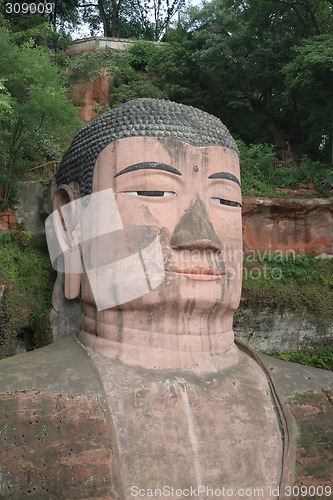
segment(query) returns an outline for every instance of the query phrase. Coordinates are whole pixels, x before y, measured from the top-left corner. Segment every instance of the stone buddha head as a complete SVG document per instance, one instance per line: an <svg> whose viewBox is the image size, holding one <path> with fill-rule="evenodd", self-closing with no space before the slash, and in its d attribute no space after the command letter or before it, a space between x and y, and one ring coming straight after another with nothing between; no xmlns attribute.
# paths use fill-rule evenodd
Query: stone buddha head
<svg viewBox="0 0 333 500"><path fill-rule="evenodd" d="M213 371L238 361L232 328L233 315L239 304L241 289L242 243L240 169L236 143L220 120L198 109L168 101L138 98L100 116L78 133L63 160L56 178L58 187L54 199L55 210L75 200L83 199L83 205L90 206L89 217L84 210L73 216L80 227L76 256L81 262L72 272L65 263L65 296L71 300L81 293L84 316L80 338L84 345L125 363L154 369L181 369L197 371ZM117 263L134 254L141 258L149 246L144 273L149 286L142 293L130 294L139 279L134 268L122 268L123 275L118 273L116 292L105 266L111 260ZM101 238L87 237L82 245L83 226L114 225L115 218L121 226L115 226ZM94 280L89 272L92 255L98 264L100 281ZM113 293L123 293L124 299L112 302L103 299ZM102 208L95 209L92 201L95 194L103 198ZM155 267L160 278L156 279L148 272Z"/></svg>

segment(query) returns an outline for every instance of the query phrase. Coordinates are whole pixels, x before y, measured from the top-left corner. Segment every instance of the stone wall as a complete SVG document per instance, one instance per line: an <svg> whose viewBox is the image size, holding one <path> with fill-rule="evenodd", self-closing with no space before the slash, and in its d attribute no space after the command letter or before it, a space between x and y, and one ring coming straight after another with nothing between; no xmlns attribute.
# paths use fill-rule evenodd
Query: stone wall
<svg viewBox="0 0 333 500"><path fill-rule="evenodd" d="M332 345L333 331L333 325L329 325L324 329L318 327L318 323L315 317L305 308L300 310L295 311L287 308L280 310L269 307L263 308L245 305L241 303L240 307L236 313L234 319L234 330L236 338L257 351L269 354L274 352L281 353L286 353L299 350L307 350L316 347L322 347L326 345Z"/></svg>
<svg viewBox="0 0 333 500"><path fill-rule="evenodd" d="M9 229L13 230L17 230L18 226L14 210L10 208L0 212L0 231L3 230Z"/></svg>
<svg viewBox="0 0 333 500"><path fill-rule="evenodd" d="M104 49L105 50L110 50L114 52L121 52L131 46L134 42L128 39L111 37L91 37L75 41L70 43L67 48L67 52L69 56L76 56L88 51L92 51Z"/></svg>
<svg viewBox="0 0 333 500"><path fill-rule="evenodd" d="M19 199L15 208L15 215L17 222L21 224L35 235L41 234L45 234L45 228L44 223L46 218L51 212L52 186L54 185L54 181L21 181L19 184Z"/></svg>

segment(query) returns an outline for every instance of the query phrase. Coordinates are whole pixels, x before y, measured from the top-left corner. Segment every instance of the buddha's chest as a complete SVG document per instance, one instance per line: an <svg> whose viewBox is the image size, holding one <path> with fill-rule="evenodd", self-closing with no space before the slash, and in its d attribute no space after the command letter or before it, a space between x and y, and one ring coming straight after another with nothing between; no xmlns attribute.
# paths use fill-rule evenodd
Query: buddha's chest
<svg viewBox="0 0 333 500"><path fill-rule="evenodd" d="M255 498L261 495L255 490L263 490L262 498L274 498L270 491L277 487L281 478L282 456L282 442L277 415L274 408L265 376L252 360L243 359L237 369L207 377L170 373L149 373L145 375L144 370L126 367L108 361L98 366L103 378L117 442L121 480L125 497L137 496L141 498L158 497L160 489L166 498L173 489L186 498L188 491L194 491L199 498L215 498L211 491L218 493L223 488L235 497L241 497L243 489L248 491L246 498Z"/></svg>

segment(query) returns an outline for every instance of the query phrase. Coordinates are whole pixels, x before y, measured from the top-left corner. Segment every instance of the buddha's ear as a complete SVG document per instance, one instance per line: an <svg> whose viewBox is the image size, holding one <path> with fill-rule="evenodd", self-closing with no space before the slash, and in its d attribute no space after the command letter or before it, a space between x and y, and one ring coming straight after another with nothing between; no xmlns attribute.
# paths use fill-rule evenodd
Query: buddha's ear
<svg viewBox="0 0 333 500"><path fill-rule="evenodd" d="M79 213L79 203L75 201L76 197L72 188L67 185L60 185L56 191L53 198L53 212L57 211L59 217L54 217L54 227L58 242L63 254L64 260L65 283L64 294L67 299L75 299L80 294L81 278L82 270L80 249L78 243L80 239L78 235L80 218Z"/></svg>

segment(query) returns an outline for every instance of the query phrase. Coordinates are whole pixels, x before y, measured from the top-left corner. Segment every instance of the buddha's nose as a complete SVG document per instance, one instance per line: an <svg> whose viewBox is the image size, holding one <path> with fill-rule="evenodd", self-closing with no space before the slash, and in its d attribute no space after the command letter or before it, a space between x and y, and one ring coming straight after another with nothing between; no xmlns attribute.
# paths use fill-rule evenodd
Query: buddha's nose
<svg viewBox="0 0 333 500"><path fill-rule="evenodd" d="M215 231L204 204L197 194L188 209L186 209L180 220L174 230L171 240L171 247L176 249L201 250L221 250L222 244Z"/></svg>

